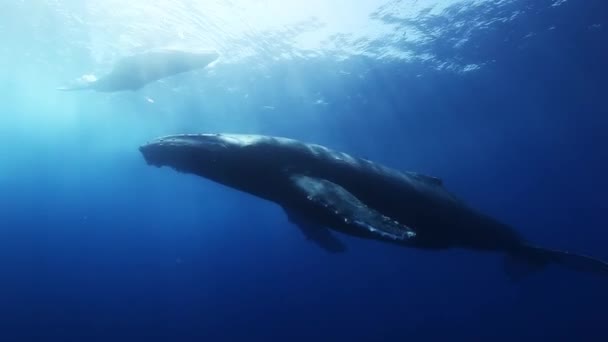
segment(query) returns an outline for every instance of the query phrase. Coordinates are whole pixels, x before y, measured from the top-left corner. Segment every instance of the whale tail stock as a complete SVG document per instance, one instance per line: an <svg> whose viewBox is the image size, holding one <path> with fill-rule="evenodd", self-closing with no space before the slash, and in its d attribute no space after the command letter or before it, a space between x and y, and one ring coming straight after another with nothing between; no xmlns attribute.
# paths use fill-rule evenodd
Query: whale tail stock
<svg viewBox="0 0 608 342"><path fill-rule="evenodd" d="M507 274L511 279L518 280L539 271L552 264L559 265L568 269L576 271L593 273L605 276L608 276L608 263L599 259L566 251L555 250L529 245L523 245L518 248L509 252L505 260L505 270Z"/></svg>

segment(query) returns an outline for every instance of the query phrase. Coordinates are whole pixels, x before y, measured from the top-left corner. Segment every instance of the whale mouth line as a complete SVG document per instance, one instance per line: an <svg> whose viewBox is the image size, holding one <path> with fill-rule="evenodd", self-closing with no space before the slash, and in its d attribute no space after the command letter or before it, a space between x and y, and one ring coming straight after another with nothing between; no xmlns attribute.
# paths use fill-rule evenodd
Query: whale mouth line
<svg viewBox="0 0 608 342"><path fill-rule="evenodd" d="M147 165L159 167L159 168L165 165L162 161L162 152L155 148L155 147L159 146L155 143L148 143L139 147L139 150L147 164Z"/></svg>

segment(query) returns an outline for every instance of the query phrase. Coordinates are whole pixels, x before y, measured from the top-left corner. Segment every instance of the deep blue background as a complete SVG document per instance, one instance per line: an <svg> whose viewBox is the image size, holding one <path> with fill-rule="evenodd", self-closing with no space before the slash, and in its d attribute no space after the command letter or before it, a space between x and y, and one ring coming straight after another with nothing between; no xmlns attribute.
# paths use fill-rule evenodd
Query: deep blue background
<svg viewBox="0 0 608 342"><path fill-rule="evenodd" d="M608 259L607 204L608 182L608 86L608 10L601 0L570 2L553 9L544 1L529 5L524 15L516 21L496 25L474 36L470 50L454 52L448 42L437 41L426 48L468 63L490 62L478 71L463 74L432 70L424 65L377 61L361 57L339 62L316 60L276 63L269 78L261 78L251 85L249 104L236 104L222 97L222 89L209 87L202 93L183 94L167 104L181 119L166 127L164 119L149 114L147 102L118 96L106 109L83 109L76 128L66 131L45 131L44 124L33 122L0 128L4 176L0 178L0 341L252 341L256 340L457 341L608 341L608 279L553 268L514 284L502 273L500 256L462 251L430 252L406 249L344 237L350 250L344 255L329 255L307 240L289 224L280 208L198 178L146 166L136 146L157 135L181 132L222 131L283 135L322 144L400 168L442 177L447 187L476 207L507 222L541 245L578 251ZM3 115L25 116L35 101L21 93L16 73L2 87ZM281 93L286 80L295 74L328 102L320 106ZM227 114L220 122L208 111L219 103ZM524 39L526 32L553 25L557 27ZM56 95L59 102L71 95L92 99L100 94ZM259 108L270 100L277 106L273 111ZM338 76L337 70L347 70L353 77ZM98 141L108 142L113 148L99 148Z"/></svg>

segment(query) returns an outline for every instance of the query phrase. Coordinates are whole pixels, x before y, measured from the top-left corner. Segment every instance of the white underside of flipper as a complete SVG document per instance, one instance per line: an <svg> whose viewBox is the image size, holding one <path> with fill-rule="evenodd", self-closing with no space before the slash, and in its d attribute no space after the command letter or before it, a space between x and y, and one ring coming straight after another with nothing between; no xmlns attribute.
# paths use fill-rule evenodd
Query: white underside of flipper
<svg viewBox="0 0 608 342"><path fill-rule="evenodd" d="M73 91L86 90L93 89L94 84L99 80L95 75L91 74L85 74L80 77L73 82L73 84L57 88L57 90L64 91Z"/></svg>
<svg viewBox="0 0 608 342"><path fill-rule="evenodd" d="M362 230L378 238L404 241L414 238L416 235L415 231L409 227L396 221L369 207L362 202L351 193L341 186L327 180L299 175L291 176L291 178L295 185L309 201L317 205L319 209L334 215L350 227Z"/></svg>

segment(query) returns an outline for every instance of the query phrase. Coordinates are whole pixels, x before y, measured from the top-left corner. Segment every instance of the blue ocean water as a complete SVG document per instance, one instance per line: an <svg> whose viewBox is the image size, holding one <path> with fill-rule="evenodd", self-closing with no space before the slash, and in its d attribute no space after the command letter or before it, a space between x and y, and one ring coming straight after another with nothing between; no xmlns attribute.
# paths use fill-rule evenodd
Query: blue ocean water
<svg viewBox="0 0 608 342"><path fill-rule="evenodd" d="M0 11L0 341L528 341L608 341L608 279L553 267L515 283L503 273L501 256L461 250L430 252L343 237L349 252L332 256L302 236L278 206L193 176L146 165L137 147L161 134L223 132L279 135L321 144L397 168L442 177L446 187L473 206L513 226L537 244L608 258L607 208L608 175L608 5L602 0L420 0L302 1L256 0L211 1L25 0L2 2ZM216 49L222 57L210 67L164 79L133 92L58 92L56 88L87 73L103 74L118 58L152 48L167 47Z"/></svg>

